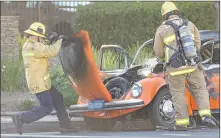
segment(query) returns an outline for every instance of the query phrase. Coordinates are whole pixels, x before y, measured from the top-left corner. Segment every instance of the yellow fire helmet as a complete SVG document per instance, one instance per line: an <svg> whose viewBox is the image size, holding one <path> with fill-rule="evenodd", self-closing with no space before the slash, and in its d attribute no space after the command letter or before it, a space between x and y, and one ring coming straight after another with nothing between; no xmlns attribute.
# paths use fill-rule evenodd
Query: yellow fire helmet
<svg viewBox="0 0 221 138"><path fill-rule="evenodd" d="M31 25L28 30L24 31L25 33L36 36L41 36L39 37L45 38L45 25L41 24L43 23L36 22L32 24Z"/></svg>
<svg viewBox="0 0 221 138"><path fill-rule="evenodd" d="M173 2L165 2L162 6L161 11L162 15L164 15L170 12L175 10L179 10L175 5Z"/></svg>

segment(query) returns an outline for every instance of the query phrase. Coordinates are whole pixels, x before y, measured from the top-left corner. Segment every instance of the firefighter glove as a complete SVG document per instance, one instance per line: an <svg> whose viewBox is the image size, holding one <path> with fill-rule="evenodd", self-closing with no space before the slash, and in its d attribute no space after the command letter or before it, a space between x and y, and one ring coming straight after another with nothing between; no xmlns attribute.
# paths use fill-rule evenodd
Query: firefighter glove
<svg viewBox="0 0 221 138"><path fill-rule="evenodd" d="M48 39L51 45L52 42L53 44L53 42L58 40L59 35L55 32L53 32L49 37Z"/></svg>

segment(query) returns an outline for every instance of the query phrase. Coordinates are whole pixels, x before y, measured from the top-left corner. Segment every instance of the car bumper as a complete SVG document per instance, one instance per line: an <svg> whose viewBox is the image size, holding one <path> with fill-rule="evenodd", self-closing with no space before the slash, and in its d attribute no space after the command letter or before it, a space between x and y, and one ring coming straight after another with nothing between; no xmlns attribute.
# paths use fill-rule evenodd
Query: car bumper
<svg viewBox="0 0 221 138"><path fill-rule="evenodd" d="M141 99L131 99L129 100L125 100L115 101L104 103L104 108L99 110L88 110L88 104L84 104L72 105L69 107L69 113L79 113L88 112L101 111L114 110L118 110L132 108L136 108L141 107L145 105L143 100Z"/></svg>

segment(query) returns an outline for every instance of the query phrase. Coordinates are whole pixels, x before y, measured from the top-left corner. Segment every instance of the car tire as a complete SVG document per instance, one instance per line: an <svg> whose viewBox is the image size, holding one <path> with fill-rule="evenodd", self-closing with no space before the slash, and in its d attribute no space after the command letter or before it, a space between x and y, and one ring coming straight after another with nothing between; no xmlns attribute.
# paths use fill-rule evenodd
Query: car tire
<svg viewBox="0 0 221 138"><path fill-rule="evenodd" d="M84 120L87 126L90 130L112 130L114 127L117 121L117 120L112 118L110 119L102 119L87 117L85 115Z"/></svg>
<svg viewBox="0 0 221 138"><path fill-rule="evenodd" d="M130 87L131 86L130 82L126 79L121 77L117 77L115 78L114 78L108 81L105 85L108 90L110 93L113 99L118 99L122 97L127 91Z"/></svg>
<svg viewBox="0 0 221 138"><path fill-rule="evenodd" d="M168 117L169 115L164 112L164 110L166 105L164 104L171 105L171 95L169 89L170 88L163 88L161 89L160 89L154 99L151 103L148 109L148 115L150 120L155 127L158 126L171 127L175 125L175 112L174 108L173 108L173 112L170 115L173 117ZM172 106L173 107L173 104ZM171 115L172 114L174 115Z"/></svg>

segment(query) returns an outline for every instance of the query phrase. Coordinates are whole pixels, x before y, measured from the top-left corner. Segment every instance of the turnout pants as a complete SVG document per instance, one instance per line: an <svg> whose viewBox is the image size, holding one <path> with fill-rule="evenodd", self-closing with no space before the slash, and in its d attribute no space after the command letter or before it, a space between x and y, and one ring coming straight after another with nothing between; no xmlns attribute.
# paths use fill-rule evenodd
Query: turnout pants
<svg viewBox="0 0 221 138"><path fill-rule="evenodd" d="M187 74L185 74L174 76L168 75L168 80L170 91L171 91L172 99L176 112L176 125L188 125L189 123L189 118L188 109L185 96L185 79L189 85L191 91L193 96L196 101L198 106L198 110L201 117L205 115L211 115L210 109L209 98L208 90L207 89L203 71L198 67L195 71ZM171 69L170 67L168 70Z"/></svg>
<svg viewBox="0 0 221 138"><path fill-rule="evenodd" d="M54 107L57 112L57 116L59 121L60 127L69 128L70 126L70 121L64 105L63 97L62 95L56 88L52 87L50 90L44 91L40 93L37 93L36 96L40 104L40 106L32 109L32 110L25 112L21 113L21 119L23 123L27 124L38 120L48 115L52 112L53 108Z"/></svg>

